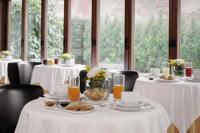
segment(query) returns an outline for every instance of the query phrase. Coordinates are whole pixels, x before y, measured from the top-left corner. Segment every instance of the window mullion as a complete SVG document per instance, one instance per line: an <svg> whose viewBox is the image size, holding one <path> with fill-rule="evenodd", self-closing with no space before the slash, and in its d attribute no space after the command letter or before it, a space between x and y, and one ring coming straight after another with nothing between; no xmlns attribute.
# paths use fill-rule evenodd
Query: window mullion
<svg viewBox="0 0 200 133"><path fill-rule="evenodd" d="M99 40L100 36L99 31L100 33L99 29L100 25L100 0L92 0L92 29L91 38L92 36L91 45L91 63L92 67L98 66L99 62Z"/></svg>
<svg viewBox="0 0 200 133"><path fill-rule="evenodd" d="M134 34L135 18L135 0L125 0L125 34L124 51L124 68L125 70L129 70L133 69L134 63L134 59L133 61L134 57L133 53L134 43Z"/></svg>
<svg viewBox="0 0 200 133"><path fill-rule="evenodd" d="M179 57L179 42L180 26L180 0L169 0L169 59L175 59Z"/></svg>
<svg viewBox="0 0 200 133"><path fill-rule="evenodd" d="M64 54L66 52L70 52L71 50L71 0L64 0L64 43L63 50Z"/></svg>
<svg viewBox="0 0 200 133"><path fill-rule="evenodd" d="M22 26L21 33L21 59L26 60L27 60L27 56L28 42L28 0L22 0L22 24L21 28Z"/></svg>
<svg viewBox="0 0 200 133"><path fill-rule="evenodd" d="M42 0L41 5L41 58L46 58L48 57L47 53L48 47L48 41L47 36L48 38L48 0Z"/></svg>

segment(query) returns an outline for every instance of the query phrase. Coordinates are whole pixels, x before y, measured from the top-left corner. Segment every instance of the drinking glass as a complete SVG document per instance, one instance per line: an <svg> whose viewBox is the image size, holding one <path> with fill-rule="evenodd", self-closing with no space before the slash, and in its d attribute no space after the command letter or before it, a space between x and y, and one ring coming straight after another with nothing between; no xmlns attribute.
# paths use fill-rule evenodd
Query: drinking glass
<svg viewBox="0 0 200 133"><path fill-rule="evenodd" d="M54 61L55 64L59 64L59 59L57 58L55 58Z"/></svg>
<svg viewBox="0 0 200 133"><path fill-rule="evenodd" d="M186 77L192 77L192 62L186 62L185 67L185 73Z"/></svg>
<svg viewBox="0 0 200 133"><path fill-rule="evenodd" d="M122 91L123 93L124 89L125 76L121 74L117 74L113 76L113 98L116 100L121 100L122 96Z"/></svg>
<svg viewBox="0 0 200 133"><path fill-rule="evenodd" d="M79 101L80 99L80 86L79 88L80 84L80 77L69 77L68 83L69 81L68 93L68 97L70 101Z"/></svg>
<svg viewBox="0 0 200 133"><path fill-rule="evenodd" d="M169 62L163 62L162 65L162 73L165 75L170 75L170 67Z"/></svg>
<svg viewBox="0 0 200 133"><path fill-rule="evenodd" d="M154 77L159 77L160 75L160 68L150 68L150 75Z"/></svg>

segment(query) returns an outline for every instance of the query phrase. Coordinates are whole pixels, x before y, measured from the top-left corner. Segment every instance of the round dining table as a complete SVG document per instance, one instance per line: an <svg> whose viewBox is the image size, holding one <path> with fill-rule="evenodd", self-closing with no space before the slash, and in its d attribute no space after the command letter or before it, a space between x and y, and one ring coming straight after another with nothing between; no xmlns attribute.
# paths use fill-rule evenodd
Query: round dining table
<svg viewBox="0 0 200 133"><path fill-rule="evenodd" d="M157 79L151 80L147 78L141 78L137 79L134 87L134 91L147 98L155 101L160 103L166 110L167 111L171 121L178 129L180 133L187 133L187 131L191 126L194 121L199 117L200 117L200 82L196 82L184 79L185 78L178 78L174 81L165 81Z"/></svg>
<svg viewBox="0 0 200 133"><path fill-rule="evenodd" d="M45 65L41 64L43 65L38 65L34 67L31 80L31 84L39 85L44 89L51 93L51 92L55 91L56 86L62 84L64 84L67 79L68 81L68 77L74 77L79 76L80 71L84 69L85 66L83 65L77 64L73 66L69 67L64 66L60 65Z"/></svg>
<svg viewBox="0 0 200 133"><path fill-rule="evenodd" d="M43 97L38 99L30 102L31 103L26 104L22 111L16 128L15 133L167 133L167 130L170 124L170 120L169 119L166 111L161 105L157 103L152 101L147 101L154 107L148 110L133 112L124 112L112 109L107 106L101 107L103 106L95 105L95 111L93 112L81 114L76 114L69 112L65 112L63 111L50 109L44 105L44 101Z"/></svg>

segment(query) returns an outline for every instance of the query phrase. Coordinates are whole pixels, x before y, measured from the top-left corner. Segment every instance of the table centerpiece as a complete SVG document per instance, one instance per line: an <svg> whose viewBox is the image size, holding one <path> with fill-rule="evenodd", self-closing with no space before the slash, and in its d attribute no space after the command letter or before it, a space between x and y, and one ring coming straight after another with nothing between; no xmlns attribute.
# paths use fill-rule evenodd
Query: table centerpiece
<svg viewBox="0 0 200 133"><path fill-rule="evenodd" d="M182 59L174 59L169 61L172 67L173 67L173 71L175 76L184 76L184 71L185 61Z"/></svg>
<svg viewBox="0 0 200 133"><path fill-rule="evenodd" d="M11 51L5 50L7 51L2 51L0 54L0 58L4 60L11 60L12 58L10 52Z"/></svg>
<svg viewBox="0 0 200 133"><path fill-rule="evenodd" d="M92 69L88 66L86 68L87 73L86 90L84 93L85 97L88 99L86 100L99 101L104 101L108 99L110 90L110 80L107 80L112 76L104 69L100 68L96 68Z"/></svg>
<svg viewBox="0 0 200 133"><path fill-rule="evenodd" d="M74 66L75 64L75 56L73 54L69 53L65 53L60 56L61 60L61 63L65 65L66 66Z"/></svg>

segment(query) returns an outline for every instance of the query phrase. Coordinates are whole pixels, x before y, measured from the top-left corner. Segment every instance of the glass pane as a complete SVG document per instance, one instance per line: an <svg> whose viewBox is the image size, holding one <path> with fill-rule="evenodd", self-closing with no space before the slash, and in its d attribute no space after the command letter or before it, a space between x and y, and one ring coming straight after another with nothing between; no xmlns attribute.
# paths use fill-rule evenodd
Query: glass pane
<svg viewBox="0 0 200 133"><path fill-rule="evenodd" d="M41 47L40 43L41 35L41 0L29 0L29 25L28 42L28 59L40 59L40 53Z"/></svg>
<svg viewBox="0 0 200 133"><path fill-rule="evenodd" d="M101 0L100 3L100 63L100 67L103 67L109 69L124 69L124 17L125 11L124 13L125 4L125 0Z"/></svg>
<svg viewBox="0 0 200 133"><path fill-rule="evenodd" d="M151 67L152 68L160 68L162 63L168 59L168 34L169 12L169 0L135 0L136 4L135 25L135 56L136 70L142 72L149 72Z"/></svg>
<svg viewBox="0 0 200 133"><path fill-rule="evenodd" d="M93 0L72 0L72 39L72 53L75 55L76 59L76 63L83 64L90 64L91 56L91 1Z"/></svg>
<svg viewBox="0 0 200 133"><path fill-rule="evenodd" d="M52 58L61 55L63 52L63 40L64 16L64 0L48 0L48 54L49 58Z"/></svg>
<svg viewBox="0 0 200 133"><path fill-rule="evenodd" d="M22 8L22 4L21 0L12 0L11 12L10 25L11 26L10 29L10 44L9 42L11 54L13 57L14 58L19 58L21 54L21 18L22 14L21 10Z"/></svg>
<svg viewBox="0 0 200 133"><path fill-rule="evenodd" d="M185 59L187 61L191 61L193 64L193 68L200 68L200 1L198 0L182 0L181 3L181 47L180 45L181 58Z"/></svg>

